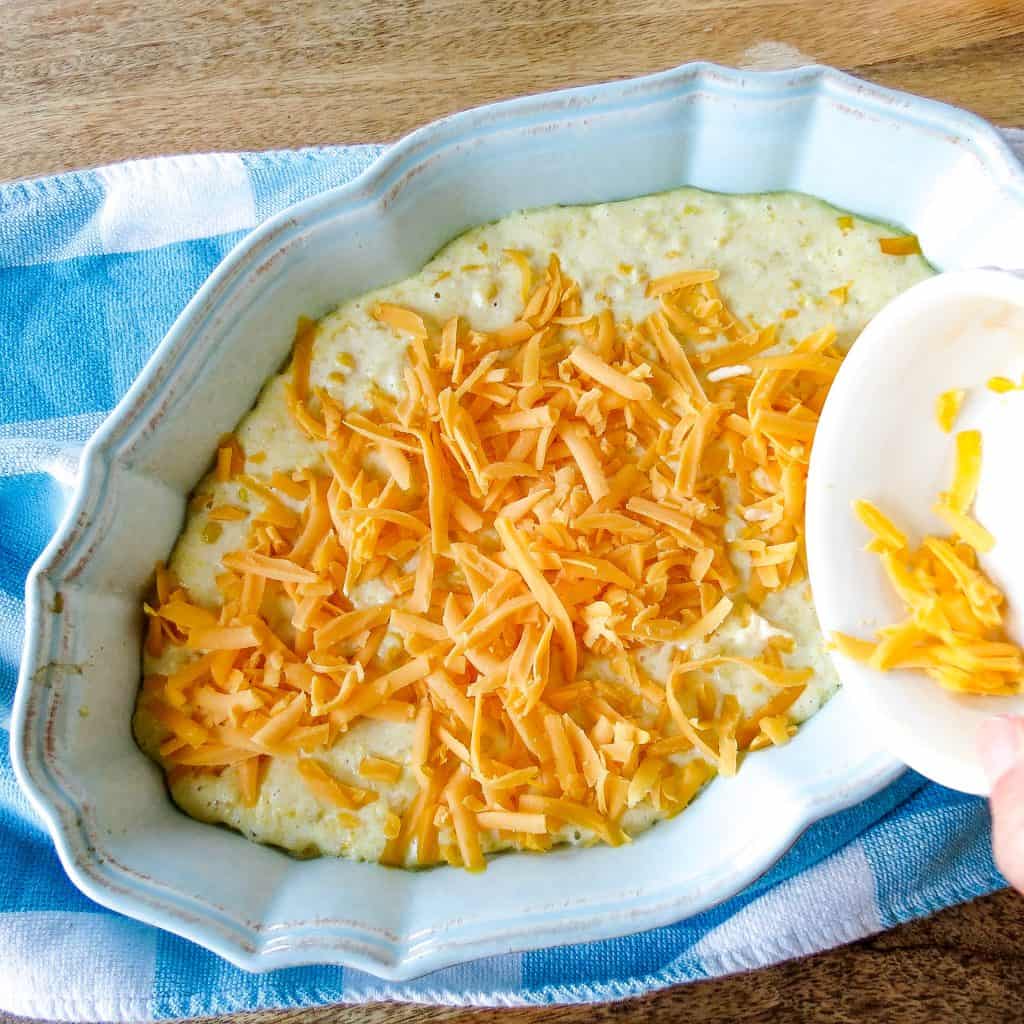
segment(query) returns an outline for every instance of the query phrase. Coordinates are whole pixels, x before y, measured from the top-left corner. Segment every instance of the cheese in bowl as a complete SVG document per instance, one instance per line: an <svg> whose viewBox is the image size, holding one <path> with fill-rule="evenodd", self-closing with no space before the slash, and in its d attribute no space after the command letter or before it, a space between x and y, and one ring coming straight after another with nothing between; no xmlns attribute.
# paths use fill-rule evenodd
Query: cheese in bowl
<svg viewBox="0 0 1024 1024"><path fill-rule="evenodd" d="M267 383L253 410L219 446L213 470L196 488L183 532L148 601L144 677L134 722L139 744L164 767L173 798L185 812L303 856L331 854L406 866L446 863L481 869L486 854L508 848L543 851L558 843L619 843L684 808L715 774L734 775L748 752L786 742L837 686L811 604L803 555L803 493L815 424L844 351L880 306L931 272L912 241L800 195L724 196L681 190L627 202L522 213L462 235L414 277L344 304L319 322L300 321L290 364Z"/></svg>

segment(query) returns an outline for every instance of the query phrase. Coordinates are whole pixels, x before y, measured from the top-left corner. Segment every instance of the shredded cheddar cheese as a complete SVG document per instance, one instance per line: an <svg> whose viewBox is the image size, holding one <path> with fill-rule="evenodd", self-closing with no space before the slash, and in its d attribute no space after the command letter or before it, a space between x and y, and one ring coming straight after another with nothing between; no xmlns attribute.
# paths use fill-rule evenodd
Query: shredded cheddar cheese
<svg viewBox="0 0 1024 1024"><path fill-rule="evenodd" d="M244 545L221 556L218 606L202 607L161 567L148 613L147 649L178 646L192 658L174 673L147 678L141 699L166 732L160 752L169 771L234 772L246 807L258 803L268 763L292 761L311 796L353 825L386 786L414 779L417 795L402 809L382 810L387 864L451 862L479 871L488 836L540 850L578 830L614 845L629 841L622 815L645 801L666 815L681 811L714 773L735 774L744 751L789 741L789 710L809 683L810 669L783 663L786 646L769 642L753 657L692 658L690 648L713 638L730 617L804 578L803 509L808 460L820 410L842 358L833 328L814 332L784 355L764 355L779 342L776 325L753 327L728 309L715 269L681 270L644 284L651 313L638 323L616 322L610 308L583 310L578 287L554 256L538 271L524 252L504 251L520 275L523 308L510 323L485 333L455 318L437 325L426 312L378 301L369 313L409 347L403 398L373 393L367 409L347 409L309 379L316 324L300 321L286 397L293 422L323 454L323 467L258 476L235 441L225 440L217 451L216 478L243 480L253 509L223 503L208 510L214 522L248 523ZM348 777L323 760L339 736L365 719L404 724L412 739L407 762L367 754ZM774 692L747 717L735 696L717 692L713 674L720 668L750 673ZM976 482L976 458L967 442L949 506L963 515ZM866 502L859 512L887 552L901 552L907 539ZM674 644L669 679L660 683L645 672L638 654L660 644ZM974 598L991 600L960 544L950 547ZM358 607L355 594L371 580L386 587L391 599L376 607ZM614 666L615 682L592 670L596 659ZM739 533L725 529L735 510Z"/></svg>
<svg viewBox="0 0 1024 1024"><path fill-rule="evenodd" d="M981 471L982 439L980 432L976 430L958 432L955 439L955 460L953 478L950 490L942 496L942 500L958 513L966 513L973 503L976 493Z"/></svg>
<svg viewBox="0 0 1024 1024"><path fill-rule="evenodd" d="M942 494L934 512L954 531L955 537L925 537L918 548L911 548L905 534L868 501L854 502L854 512L876 538L868 547L879 554L886 575L905 607L907 616L902 622L880 629L874 642L839 633L832 636L833 647L846 656L883 672L899 668L921 670L950 692L980 695L1009 695L1024 692L1024 650L1009 640L1004 630L1005 596L978 565L977 554L990 550L995 542L989 533L969 515L980 477L982 440L978 431L961 431L956 437L954 471L950 490Z"/></svg>
<svg viewBox="0 0 1024 1024"><path fill-rule="evenodd" d="M880 251L886 255L895 255L902 256L920 254L921 252L919 241L916 235L906 235L897 237L879 238Z"/></svg>
<svg viewBox="0 0 1024 1024"><path fill-rule="evenodd" d="M1020 384L1016 384L1008 378L1003 376L993 376L987 382L988 389L996 393L1001 394L1008 393L1012 391L1024 389L1024 379Z"/></svg>
<svg viewBox="0 0 1024 1024"><path fill-rule="evenodd" d="M946 433L950 433L960 412L965 395L964 389L953 389L942 393L937 397L935 410L936 420L941 430Z"/></svg>

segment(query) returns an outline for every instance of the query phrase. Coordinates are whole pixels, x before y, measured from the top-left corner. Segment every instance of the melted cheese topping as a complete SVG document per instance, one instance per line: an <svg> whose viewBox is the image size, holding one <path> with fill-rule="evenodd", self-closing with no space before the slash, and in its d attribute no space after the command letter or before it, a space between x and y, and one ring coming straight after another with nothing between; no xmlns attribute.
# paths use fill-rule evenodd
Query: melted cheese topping
<svg viewBox="0 0 1024 1024"><path fill-rule="evenodd" d="M872 311L928 272L921 259L881 257L879 229L798 196L718 197L686 190L626 203L520 215L463 236L415 278L349 303L323 322L300 321L290 369L269 382L255 410L218 449L214 471L197 489L188 526L148 608L147 671L135 723L141 744L166 767L174 798L189 812L301 853L331 852L403 864L456 863L479 869L485 852L507 846L542 850L559 841L623 842L632 833L683 808L713 773L735 773L743 751L783 742L835 687L803 579L802 518L806 465L818 413L846 346Z"/></svg>

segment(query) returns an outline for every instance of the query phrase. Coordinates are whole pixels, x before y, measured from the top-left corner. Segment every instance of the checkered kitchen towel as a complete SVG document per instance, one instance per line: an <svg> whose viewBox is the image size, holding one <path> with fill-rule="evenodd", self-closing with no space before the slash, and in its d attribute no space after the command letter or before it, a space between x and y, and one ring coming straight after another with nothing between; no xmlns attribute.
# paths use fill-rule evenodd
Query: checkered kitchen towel
<svg viewBox="0 0 1024 1024"><path fill-rule="evenodd" d="M180 1017L270 1007L393 998L460 1004L525 1004L608 999L770 963L834 946L1003 886L991 859L985 802L944 790L909 773L879 795L812 828L774 870L738 897L689 921L626 938L496 958L442 971L409 984L387 985L354 970L310 967L252 976L194 945L96 906L75 890L63 873L46 832L16 786L5 742L0 744L0 1010L43 1018L125 1020ZM293 201L351 179L376 157L375 147L348 147L286 153L182 157L133 162L93 171L0 186L0 598L0 731L8 728L21 640L24 577L58 522L76 451L116 403L182 307L221 258L251 227Z"/></svg>

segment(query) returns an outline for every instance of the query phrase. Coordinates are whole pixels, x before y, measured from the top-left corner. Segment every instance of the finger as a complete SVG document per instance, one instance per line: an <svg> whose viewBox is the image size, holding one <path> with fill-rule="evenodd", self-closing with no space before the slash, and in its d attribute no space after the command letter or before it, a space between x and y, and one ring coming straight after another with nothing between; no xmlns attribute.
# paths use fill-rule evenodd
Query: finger
<svg viewBox="0 0 1024 1024"><path fill-rule="evenodd" d="M993 851L998 866L1011 885L1024 892L1024 719L1010 716L1000 716L985 721L979 729L977 743L980 758L992 785L990 797L993 822Z"/></svg>
<svg viewBox="0 0 1024 1024"><path fill-rule="evenodd" d="M1020 761L1003 774L992 788L991 801L993 824L993 849L997 866L1014 888L1024 891L1024 762Z"/></svg>
<svg viewBox="0 0 1024 1024"><path fill-rule="evenodd" d="M1017 716L1001 715L983 721L977 732L976 747L990 784L994 784L1021 759L1024 748L1024 719Z"/></svg>

